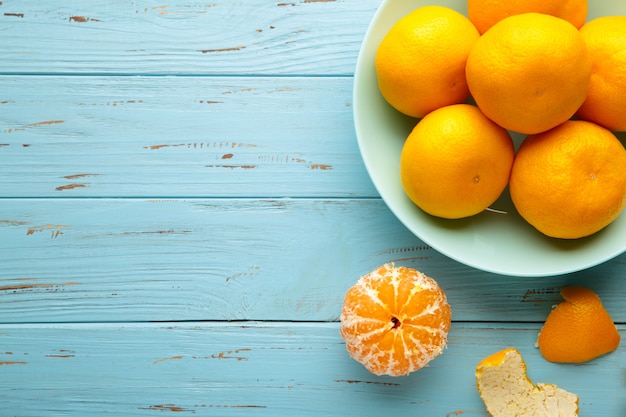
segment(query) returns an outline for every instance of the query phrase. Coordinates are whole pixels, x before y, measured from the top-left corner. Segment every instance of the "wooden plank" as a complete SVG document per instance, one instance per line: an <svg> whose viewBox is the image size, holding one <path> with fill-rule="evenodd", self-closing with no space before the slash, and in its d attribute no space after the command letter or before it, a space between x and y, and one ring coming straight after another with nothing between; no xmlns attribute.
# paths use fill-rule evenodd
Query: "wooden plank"
<svg viewBox="0 0 626 417"><path fill-rule="evenodd" d="M196 196L377 196L360 156L352 122L352 82L351 78L183 77L74 77L0 76L0 157L3 167L0 173L0 197L62 197L143 196L147 197Z"/></svg>
<svg viewBox="0 0 626 417"><path fill-rule="evenodd" d="M346 416L415 415L438 416L485 416L486 412L475 386L474 371L476 363L484 357L509 345L518 348L527 362L529 377L535 382L553 383L580 396L580 416L611 417L625 415L626 398L623 394L626 352L623 346L614 352L583 365L552 364L544 360L534 345L539 325L502 324L496 327L479 324L454 324L451 330L448 348L427 367L406 377L376 377L349 357L338 333L338 323L244 323L112 324L32 325L0 326L0 404L6 416L62 415L73 416L99 415L149 416L169 413L234 416ZM626 336L626 327L620 326L621 337Z"/></svg>
<svg viewBox="0 0 626 417"><path fill-rule="evenodd" d="M187 200L101 199L4 199L0 207L0 321L6 323L42 322L208 320L298 320L337 321L345 292L360 276L389 261L417 268L437 279L448 294L455 321L543 321L553 305L560 301L559 290L562 285L584 285L597 291L615 320L626 323L625 297L626 254L595 268L566 276L529 278L502 277L466 267L439 254L406 230L379 199L191 199Z"/></svg>
<svg viewBox="0 0 626 417"><path fill-rule="evenodd" d="M262 0L207 2L191 2L180 0L157 2L132 2L116 0L106 2L81 0L25 2L17 0L4 0L0 5L0 50L4 51L0 64L0 74L60 74L71 73L112 74L312 74L352 74L362 39L380 0L344 0L322 1L300 0L282 2Z"/></svg>

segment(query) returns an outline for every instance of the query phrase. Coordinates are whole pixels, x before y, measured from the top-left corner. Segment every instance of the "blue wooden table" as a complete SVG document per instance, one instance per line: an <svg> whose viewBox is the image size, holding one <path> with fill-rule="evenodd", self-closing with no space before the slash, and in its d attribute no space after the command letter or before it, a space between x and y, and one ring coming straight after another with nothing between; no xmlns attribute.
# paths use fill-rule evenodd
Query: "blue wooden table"
<svg viewBox="0 0 626 417"><path fill-rule="evenodd" d="M580 396L581 416L626 416L626 349L623 342L617 351L581 366L545 362L534 345L540 328L564 285L585 285L598 293L626 339L626 254L594 268L563 276L521 278L484 273L447 259L410 233L391 213L373 187L360 156L353 127L351 85L359 47L380 0L112 1L37 1L2 0L0 12L0 416L156 416L170 413L235 416L487 416L474 382L474 366L484 357L509 345L521 350L533 381L554 383ZM448 349L428 367L405 378L375 377L348 356L337 329L344 292L362 275L389 260L419 269L438 280L454 309Z"/></svg>

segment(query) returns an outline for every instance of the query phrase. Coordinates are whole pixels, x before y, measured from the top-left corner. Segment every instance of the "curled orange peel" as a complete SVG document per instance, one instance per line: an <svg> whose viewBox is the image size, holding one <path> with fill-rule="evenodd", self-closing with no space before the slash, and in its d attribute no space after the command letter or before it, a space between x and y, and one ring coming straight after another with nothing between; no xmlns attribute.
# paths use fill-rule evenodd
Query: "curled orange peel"
<svg viewBox="0 0 626 417"><path fill-rule="evenodd" d="M538 336L537 344L544 358L550 362L569 363L577 363L586 362L613 351L619 346L620 336L612 319L606 310L597 294L591 290L580 286L566 286L561 289L561 295L565 299L552 310Z"/></svg>
<svg viewBox="0 0 626 417"><path fill-rule="evenodd" d="M528 377L526 365L519 351L514 348L508 348L491 355L479 362L476 368L476 377L477 389L491 417L578 417L578 396L551 384L539 383L535 385Z"/></svg>

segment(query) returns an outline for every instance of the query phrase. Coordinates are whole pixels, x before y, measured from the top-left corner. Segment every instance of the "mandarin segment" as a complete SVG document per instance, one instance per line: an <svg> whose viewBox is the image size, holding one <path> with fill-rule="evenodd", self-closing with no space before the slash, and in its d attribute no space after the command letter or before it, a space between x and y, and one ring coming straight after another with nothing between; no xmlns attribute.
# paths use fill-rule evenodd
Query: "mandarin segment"
<svg viewBox="0 0 626 417"><path fill-rule="evenodd" d="M559 304L549 315L538 337L537 345L545 359L552 362L573 363L586 362L613 351L619 346L620 336L612 319L606 310L597 294L591 290L580 286L568 286L561 289L561 294L565 301Z"/></svg>
<svg viewBox="0 0 626 417"><path fill-rule="evenodd" d="M412 268L385 264L361 278L346 294L341 314L340 334L346 343L346 347L351 357L361 363L371 372L377 375L387 374L393 376L407 375L425 366L443 351L447 342L447 336L451 323L451 310L444 293L435 280Z"/></svg>
<svg viewBox="0 0 626 417"><path fill-rule="evenodd" d="M478 391L490 415L494 417L573 417L578 416L578 397L574 394L564 390L552 384L539 383L535 385L527 376L527 367L520 352L514 348L506 348L487 357L477 364L475 375Z"/></svg>

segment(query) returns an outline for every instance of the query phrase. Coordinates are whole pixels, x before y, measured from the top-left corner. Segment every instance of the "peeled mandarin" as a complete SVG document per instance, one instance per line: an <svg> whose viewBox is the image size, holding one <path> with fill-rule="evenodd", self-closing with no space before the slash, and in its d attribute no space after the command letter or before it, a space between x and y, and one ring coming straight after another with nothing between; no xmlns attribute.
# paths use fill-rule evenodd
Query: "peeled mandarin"
<svg viewBox="0 0 626 417"><path fill-rule="evenodd" d="M401 376L419 370L442 353L446 345L448 332L451 325L451 310L444 293L435 280L412 268L385 264L359 279L355 285L349 289L345 297L341 315L340 333L346 344L347 350L351 357L362 364L371 372L377 375Z"/></svg>

